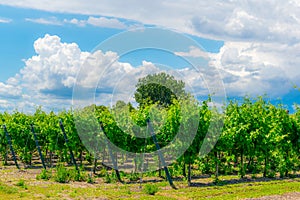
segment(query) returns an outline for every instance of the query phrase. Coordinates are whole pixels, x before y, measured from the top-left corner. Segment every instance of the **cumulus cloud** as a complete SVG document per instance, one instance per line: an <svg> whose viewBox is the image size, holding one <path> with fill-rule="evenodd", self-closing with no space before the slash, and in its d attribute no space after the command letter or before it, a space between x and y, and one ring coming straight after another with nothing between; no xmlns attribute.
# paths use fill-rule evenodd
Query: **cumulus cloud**
<svg viewBox="0 0 300 200"><path fill-rule="evenodd" d="M300 73L297 67L300 63L298 52L300 51L299 44L291 45L279 43L242 42L236 41L225 42L219 53L206 53L194 47L190 47L190 50L186 52L175 52L175 55L186 57L204 57L203 54L210 59L209 65L218 68L206 68L202 69L203 80L213 85L214 80L221 77L215 76L220 73L226 91L229 96L240 96L249 95L253 96L267 94L273 98L280 98L290 93L293 89L293 85L300 85ZM195 72L192 70L183 70L181 73L187 74L185 76L190 77L190 81L186 81L195 88L198 93L201 91L205 92L203 84L196 84L201 82L200 76L192 76ZM218 87L222 87L219 83Z"/></svg>
<svg viewBox="0 0 300 200"><path fill-rule="evenodd" d="M299 79L300 74L296 69L293 63L289 63L287 58L280 56L285 53L283 51L285 45L281 44L277 44L277 48L273 48L273 44L229 42L226 42L218 54L211 54L211 63L221 71L225 85L228 94L242 96L246 94L253 95L258 95L267 94L273 97L278 97L287 94L291 91L293 82L294 83L300 84ZM296 56L298 47L294 47L290 52L291 57Z"/></svg>
<svg viewBox="0 0 300 200"><path fill-rule="evenodd" d="M0 83L0 99L2 98L6 100L11 98L10 104L5 104L8 106L2 106L2 108L9 108L12 110L16 108L23 110L29 110L34 109L36 105L42 105L48 109L65 108L71 108L72 89L76 79L76 76L86 58L90 54L87 52L82 52L76 43L65 43L57 36L52 36L47 34L42 38L37 39L34 43L34 47L36 54L30 58L24 61L25 66L15 76L10 78L4 83Z"/></svg>
<svg viewBox="0 0 300 200"><path fill-rule="evenodd" d="M110 51L104 52L99 50L92 53L82 51L76 43L68 43L62 42L60 37L46 34L43 38L37 39L34 43L35 55L25 61L25 65L16 76L10 78L4 83L0 83L0 100L3 99L1 109L11 107L26 108L42 105L50 109L69 108L71 105L73 85L76 84L83 88L88 88L90 92L98 93L95 97L98 104L107 104L118 100L133 101L133 96L138 79L149 74L157 73L163 70L149 61L143 61L140 67L134 67L128 63L120 62L118 54ZM219 53L206 53L192 46L187 52L176 52L175 55L185 57L205 57L210 59L210 66L202 68L198 65L198 70L191 68L172 69L167 72L182 80L186 83L188 91L194 92L198 96L204 96L217 90L225 89L229 95L243 95L247 94L254 95L266 93L274 97L287 94L292 86L291 82L300 85L300 74L295 66L300 62L296 52L300 52L300 45L296 44L287 48L287 44L277 43L276 49L272 43L242 42L225 42ZM220 78L220 72L224 86L215 81ZM16 99L10 102L6 99ZM283 58L283 54L288 55Z"/></svg>
<svg viewBox="0 0 300 200"><path fill-rule="evenodd" d="M272 86L271 81L274 85L278 82L291 82L299 85L300 76L298 72L298 67L300 64L299 48L300 44L300 6L299 1L294 0L288 1L274 1L270 0L262 1L224 1L220 0L204 1L193 0L189 1L182 0L174 1L169 0L165 1L154 0L146 3L141 1L132 0L125 3L121 1L116 2L105 0L100 4L96 1L91 1L87 4L78 0L72 1L65 1L48 3L46 0L37 2L30 0L16 1L0 0L0 4L58 12L73 13L97 16L110 16L109 18L101 17L91 17L85 20L73 19L64 22L84 26L88 24L109 27L120 28L126 26L118 18L129 20L134 20L145 24L149 24L174 29L181 32L203 37L225 41L225 44L218 54L212 56L213 64L219 66L220 70L223 74L224 80L228 85L229 91L234 91L236 94L268 91ZM191 47L190 52L177 52L177 56L189 56L194 57L202 54L198 50ZM288 90L287 88L289 84L281 84L282 87L277 88L278 94ZM70 84L73 80L70 78L64 84Z"/></svg>
<svg viewBox="0 0 300 200"><path fill-rule="evenodd" d="M80 68L80 67L88 55L87 51L82 53L77 44L73 43L62 43L58 36L51 36L47 34L44 38L40 38L34 42L34 46L35 52L38 54L34 56L25 61L25 66L20 72L22 77L23 85L26 87L30 87L34 86L34 89L38 91L46 90L47 91L55 90L62 87L71 88L73 85L75 80L76 74Z"/></svg>
<svg viewBox="0 0 300 200"><path fill-rule="evenodd" d="M190 48L189 52L174 52L175 55L183 57L193 57L197 58L201 57L202 58L207 58L205 59L209 58L209 56L207 52L203 51L203 50L198 48L194 46L189 47L189 50Z"/></svg>
<svg viewBox="0 0 300 200"><path fill-rule="evenodd" d="M0 97L5 98L19 98L21 96L22 92L21 87L17 86L16 87L12 85L8 84L7 84L0 82Z"/></svg>
<svg viewBox="0 0 300 200"><path fill-rule="evenodd" d="M298 67L300 63L300 2L295 0L285 1L274 1L270 0L262 1L224 1L220 0L204 1L193 0L189 1L182 0L174 1L169 0L165 1L154 0L149 2L130 0L125 2L104 0L100 5L98 1L93 0L88 3L77 0L55 1L50 3L46 0L37 1L29 0L18 1L0 0L0 4L62 13L72 13L104 17L86 17L86 19L67 19L60 21L55 18L26 19L33 22L58 25L67 23L82 26L90 25L102 27L117 28L128 28L128 24L123 21L131 20L146 24L169 28L197 36L226 41L218 53L205 53L193 46L186 52L175 52L177 56L197 58L207 56L211 59L210 64L219 70L205 71L207 82L217 78L216 74L221 73L227 93L231 95L243 95L247 94L254 95L266 93L273 97L288 94L294 84L300 85L300 73ZM89 87L102 75L102 81L98 86L97 90L102 92L98 97L104 101L111 99L111 91L115 92L115 98L124 98L126 89L133 90L132 86L138 77L148 73L157 72L158 68L151 63L144 61L141 68L134 68L130 64L118 62L118 55L113 52L96 52L92 54L82 52L76 44L63 44L58 36L46 36L35 42L36 55L26 61L24 69L19 73L19 77L12 77L2 86L11 92L11 97L15 97L21 94L21 88L15 89L21 82L23 89L35 92L35 96L40 102L49 103L55 101L45 97L61 94L61 98L70 96L70 92L76 78L76 73L87 57L91 58L85 64L93 70L88 70L83 74L82 85ZM206 93L204 77L196 73L191 69L182 69L172 73L186 77L187 84L193 86L199 95ZM91 68L98 66L106 66L111 63L111 67L104 71L100 68ZM7 23L12 20L0 19L0 23ZM30 97L25 100L27 101L30 106ZM56 103L62 103L58 99Z"/></svg>
<svg viewBox="0 0 300 200"><path fill-rule="evenodd" d="M37 39L34 43L35 55L25 61L25 65L16 76L9 78L6 84L0 84L1 88L6 91L0 91L0 93L8 92L6 96L17 97L20 99L14 107L25 109L33 108L37 105L42 105L48 109L67 108L71 107L72 95L74 84L87 90L82 91L95 93L96 103L108 105L111 102L115 102L119 100L130 101L134 101L134 96L135 86L139 79L147 75L164 71L154 64L145 60L142 62L140 67L134 67L128 63L120 62L118 54L110 51L104 52L99 50L92 53L81 51L77 44L73 43L65 43L61 41L60 37L54 35L52 36L47 34L42 38ZM188 88L202 89L205 85L200 75L196 70L186 69L177 70L175 69L167 71L177 78L185 81ZM202 90L197 94L204 94ZM90 94L80 94L86 96Z"/></svg>
<svg viewBox="0 0 300 200"><path fill-rule="evenodd" d="M60 37L46 34L43 38L37 39L34 43L34 49L36 54L24 61L25 65L18 74L10 78L4 83L0 83L0 99L3 98L1 109L16 109L27 110L34 109L37 105L41 105L48 109L52 109L71 108L73 86L76 84L83 88L87 88L91 91L98 93L97 96L102 98L99 103L107 105L110 101L125 100L132 100L132 96L128 95L127 91L133 92L137 79L151 73L160 71L150 62L143 61L141 68L135 68L128 63L123 63L118 61L119 57L116 52L109 52L96 51L92 53L81 51L76 43L66 43L62 42ZM12 99L15 101L7 101L7 99Z"/></svg>

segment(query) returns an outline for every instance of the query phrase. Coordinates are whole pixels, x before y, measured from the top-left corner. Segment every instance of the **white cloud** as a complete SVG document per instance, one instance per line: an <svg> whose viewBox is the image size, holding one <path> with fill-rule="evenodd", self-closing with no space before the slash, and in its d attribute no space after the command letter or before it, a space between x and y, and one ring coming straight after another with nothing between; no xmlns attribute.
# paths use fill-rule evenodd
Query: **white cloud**
<svg viewBox="0 0 300 200"><path fill-rule="evenodd" d="M35 53L37 54L26 60L24 68L14 77L9 78L5 83L0 83L0 98L15 100L3 105L2 108L11 106L13 109L17 105L18 108L23 109L34 108L35 105L43 105L50 109L67 108L71 107L72 92L72 88L76 80L79 70L81 69L81 79L77 82L80 86L94 89L97 85L97 91L99 94L96 98L97 103L105 104L119 100L132 101L136 83L138 79L152 73L156 73L162 71L151 62L143 61L141 67L135 68L131 64L119 62L117 53L108 51L108 52L97 51L92 54L88 52L83 52L76 43L65 43L57 36L52 36L47 34L42 38L37 39L34 44ZM229 95L243 95L248 94L253 95L266 93L275 97L282 95L287 94L292 86L291 82L300 85L299 79L300 73L296 66L300 65L300 57L297 55L300 50L300 44L294 44L287 49L287 44L278 43L275 45L271 43L239 42L226 42L218 54L209 53L207 54L211 60L210 64L217 67L222 74L226 90ZM185 81L189 91L194 90L196 95L205 95L214 90L222 89L223 85L214 84L214 80L219 78L217 70L204 68L197 71L193 69L186 68L184 69L172 70L168 72ZM182 56L203 57L203 51L191 46L188 52L177 52L177 56ZM210 92L207 88L207 83L212 85Z"/></svg>
<svg viewBox="0 0 300 200"><path fill-rule="evenodd" d="M223 86L214 82L215 79L221 79L217 76L220 71L226 91L229 96L243 96L247 94L253 96L267 94L271 97L276 98L281 97L289 93L292 89L293 84L300 85L299 79L300 73L297 67L300 63L298 54L300 45L295 45L286 50L287 45L279 43L274 44L270 43L246 42L225 42L219 53L207 53L195 47L190 47L190 50L186 52L175 52L175 55L186 57L202 57L210 59L210 65L217 67L218 71L206 68L201 69L203 74L200 74L192 70L184 70L180 72L185 75L183 77L189 77L186 82L192 86L196 91L196 93L202 94L206 92L201 75L203 75L204 80L211 85L216 84L216 88L220 88Z"/></svg>
<svg viewBox="0 0 300 200"><path fill-rule="evenodd" d="M12 19L2 18L0 16L0 23L11 23L13 20Z"/></svg>
<svg viewBox="0 0 300 200"><path fill-rule="evenodd" d="M205 36L211 38L217 38L223 40L245 40L287 42L295 41L299 41L300 37L300 9L298 1L273 1L269 0L263 1L223 1L219 0L205 1L200 1L194 0L188 1L184 0L174 1L169 0L165 1L154 0L146 3L141 1L134 0L126 1L126 3L122 1L113 1L105 0L100 3L95 0L87 2L78 0L54 1L42 0L38 2L31 0L16 1L6 0L0 0L0 4L58 12L73 13L91 15L112 16L112 19L102 18L95 19L91 18L92 23L97 24L108 24L121 25L113 18L121 18L138 21L147 24L152 24L170 28L200 36Z"/></svg>
<svg viewBox="0 0 300 200"><path fill-rule="evenodd" d="M43 18L27 18L24 20L30 22L35 23L49 25L54 25L61 26L65 24L72 24L83 27L87 25L89 25L106 28L119 29L126 29L130 27L126 25L126 24L115 18L99 17L93 17L91 16L86 19L78 19L74 18L70 19L65 19L61 20L55 17ZM7 23L10 21L6 20L1 20L1 17L0 19L0 23Z"/></svg>
<svg viewBox="0 0 300 200"><path fill-rule="evenodd" d="M60 21L55 18L42 19L27 19L39 23L53 23L62 24L69 23L81 26L89 25L114 28L125 28L126 24L118 19L132 20L147 24L174 29L184 33L225 41L224 45L216 55L209 52L208 56L212 59L211 64L218 67L223 76L226 88L228 93L236 95L269 93L269 95L276 96L288 93L293 84L300 85L300 74L299 70L300 62L300 2L295 0L285 1L274 1L270 0L262 1L238 1L234 0L228 1L219 0L205 1L192 0L188 1L182 0L175 1L169 0L163 1L155 0L147 2L134 0L125 1L114 1L104 0L100 3L95 0L87 2L76 0L54 1L42 0L38 1L30 0L17 1L5 0L0 0L0 4L43 10L61 13L71 13L84 14L90 16L110 16L108 17L90 17L86 19L67 19ZM6 88L17 85L20 80L26 89L35 86L36 90L45 92L56 91L62 88L70 88L74 82L78 68L87 56L96 56L96 62L100 63L98 57L102 59L102 64L108 63L110 59L117 59L118 55L111 52L98 52L92 55L86 52L82 52L76 44L63 44L58 37L48 36L36 42L35 47L37 55L27 60L25 68L20 73L21 78L12 78L6 82ZM136 75L143 72L135 72L136 69L129 64L116 62L111 70L106 71L105 79L101 86L112 89L112 83L122 80L127 83L124 87L121 83L118 90L124 89L134 77L127 78L123 76L129 71ZM189 78L189 83L200 91L203 86L199 77L191 70L184 69L180 73ZM189 51L175 53L179 56L201 57L203 52L191 46ZM97 78L97 74L90 73L84 83L88 85ZM155 71L155 67L150 63L144 62L142 66L152 66L151 70ZM212 71L210 75L211 80L216 72Z"/></svg>
<svg viewBox="0 0 300 200"><path fill-rule="evenodd" d="M73 19L68 22L82 26L87 24L103 26L122 27L125 25L117 19L119 18L136 21L146 24L155 25L159 27L165 27L177 30L181 32L203 37L225 41L225 46L221 49L219 54L211 55L214 65L218 66L223 74L226 84L228 92L241 95L246 93L257 94L265 92L271 93L275 96L288 92L290 84L295 84L300 85L300 76L298 66L300 66L300 15L300 6L299 2L294 0L288 1L274 1L270 0L262 1L224 1L220 0L204 1L193 0L187 1L183 0L173 1L169 0L163 1L155 0L148 2L134 0L126 1L127 2L103 0L100 4L95 0L88 3L77 0L73 1L65 1L49 3L45 1L33 2L33 0L14 1L4 0L0 0L0 4L31 8L56 12L75 13L97 16L110 16L109 18L99 17L91 17L85 20ZM186 52L177 52L176 55L194 57L201 56L202 52L190 46L190 51Z"/></svg>
<svg viewBox="0 0 300 200"><path fill-rule="evenodd" d="M14 86L18 86L19 84L20 75L18 74L16 74L15 77L11 77L5 82L8 84Z"/></svg>
<svg viewBox="0 0 300 200"><path fill-rule="evenodd" d="M134 90L134 87L139 77L144 76L149 72L158 71L152 63L144 61L142 68L135 68L127 63L122 63L118 61L118 55L114 52L105 52L97 51L92 54L88 52L82 52L76 43L65 43L61 41L60 37L46 34L43 38L37 39L34 43L34 47L36 54L30 58L24 61L25 65L18 74L8 79L6 84L0 82L0 100L3 96L4 100L8 98L17 99L12 103L1 107L0 109L4 109L8 108L12 109L16 108L27 111L35 108L36 105L41 105L48 109L53 109L70 108L72 99L72 91L75 83L85 88L89 88L94 91L96 87L99 95L103 97L99 103L108 104L112 96L117 99L128 97L125 91ZM81 79L76 82L79 71ZM102 81L98 84L99 78Z"/></svg>
<svg viewBox="0 0 300 200"><path fill-rule="evenodd" d="M178 56L187 57L191 57L200 58L198 57L205 58L209 58L209 54L206 52L194 46L189 47L189 50L190 48L189 52L175 52L174 54Z"/></svg>
<svg viewBox="0 0 300 200"><path fill-rule="evenodd" d="M86 20L81 20L74 18L70 19L72 20L64 19L63 21L64 23L68 23L73 24L78 26L83 27L86 25Z"/></svg>
<svg viewBox="0 0 300 200"><path fill-rule="evenodd" d="M135 68L131 64L119 62L117 53L108 51L108 52L97 51L93 53L82 52L76 43L65 43L57 36L52 36L47 34L42 38L37 39L34 43L35 55L25 61L25 65L16 76L8 79L6 84L0 83L2 90L0 94L6 93L6 99L8 95L17 99L14 105L10 103L11 108L17 107L22 110L27 109L33 109L37 105L42 105L47 109L71 108L72 92L74 83L95 93L95 88L97 88L97 94L96 99L98 104L109 104L118 100L133 101L133 96L138 79L150 74L157 73L162 70L152 63L144 60L141 67ZM173 73L176 77L185 79L193 87L200 88L205 84L199 80L200 76L194 70L186 70L186 72L171 70L170 73Z"/></svg>
<svg viewBox="0 0 300 200"><path fill-rule="evenodd" d="M47 34L44 38L40 38L34 42L34 48L37 54L37 55L25 61L25 66L20 72L23 81L23 85L27 87L35 86L34 89L40 91L49 91L56 90L62 87L72 88L76 75L81 66L88 54L87 52L81 52L77 44L73 43L62 43L58 36L51 36Z"/></svg>
<svg viewBox="0 0 300 200"><path fill-rule="evenodd" d="M0 82L0 98L19 98L21 96L22 92L21 87L19 86L15 86L8 84L7 84Z"/></svg>
<svg viewBox="0 0 300 200"><path fill-rule="evenodd" d="M55 25L60 26L64 24L55 17L51 17L49 18L37 18L33 19L31 18L27 18L24 20L30 22L35 23L49 25Z"/></svg>
<svg viewBox="0 0 300 200"><path fill-rule="evenodd" d="M103 17L89 17L86 23L89 24L96 26L108 28L122 29L126 29L128 27L125 24L117 19L113 18L111 19Z"/></svg>
<svg viewBox="0 0 300 200"><path fill-rule="evenodd" d="M297 55L299 51L299 44L290 49L289 52L284 52L285 45L281 44L273 45L274 44L230 42L226 42L218 54L211 54L212 64L218 67L222 73L227 91L230 95L240 95L242 96L246 94L255 95L261 95L265 93L273 97L278 97L289 93L292 88L293 83L300 84L299 79L300 73L295 66L295 63L300 64L300 60L297 59L290 62L290 58L294 57L298 57ZM289 57L282 57L283 53L289 55Z"/></svg>

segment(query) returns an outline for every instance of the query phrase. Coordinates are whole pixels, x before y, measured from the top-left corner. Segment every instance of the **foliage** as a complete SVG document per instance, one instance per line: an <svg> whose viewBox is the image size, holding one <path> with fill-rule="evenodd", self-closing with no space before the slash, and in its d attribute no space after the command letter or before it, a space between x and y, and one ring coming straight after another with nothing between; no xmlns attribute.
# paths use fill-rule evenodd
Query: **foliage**
<svg viewBox="0 0 300 200"><path fill-rule="evenodd" d="M153 195L155 195L158 191L159 189L157 185L155 184L146 184L145 186L144 184L143 190L146 194Z"/></svg>
<svg viewBox="0 0 300 200"><path fill-rule="evenodd" d="M88 183L92 184L95 183L95 180L93 176L89 174L88 173L87 182Z"/></svg>
<svg viewBox="0 0 300 200"><path fill-rule="evenodd" d="M177 99L183 97L185 94L184 88L185 86L184 82L180 80L177 80L172 76L163 72L158 74L149 75L143 78L139 79L139 80L136 86L136 91L134 95L135 96L135 100L139 103L141 107L147 104L151 103L158 103L163 106L167 106L171 104L173 99Z"/></svg>
<svg viewBox="0 0 300 200"><path fill-rule="evenodd" d="M230 101L224 108L224 113L219 113L217 109L209 107L209 99L200 103L191 98L173 99L171 104L167 107L161 106L158 102L153 104L135 108L123 102L119 102L111 108L93 105L77 111L46 112L39 108L32 114L27 114L17 111L0 113L0 123L5 124L12 139L12 143L19 160L30 166L32 158L37 150L33 136L29 127L33 123L41 149L46 161L51 163L51 154L55 155L59 161L71 163L68 149L58 123L60 118L63 122L69 141L69 146L73 150L77 160L90 161L97 157L101 157L103 152L108 155L107 144L103 143L104 134L100 130L99 121L103 123L104 132L111 142L124 150L134 152L152 152L156 149L151 137L143 138L137 136L145 135L147 130L146 119L150 118L156 134L157 139L161 147L168 145L179 133L189 138L194 131L194 139L187 150L172 167L176 168L176 173L186 176L185 169L193 169L196 173L215 174L239 174L241 178L248 174L261 174L266 177L272 177L278 174L282 177L287 177L291 176L300 169L300 107L292 114L287 113L284 104L273 105L264 97L251 98L245 97L243 101ZM53 179L59 182L67 182L71 180L86 180L87 176L83 173L78 174L75 170L68 170L59 165ZM3 129L0 130L0 154L3 162L11 157ZM114 182L115 173L109 175L103 167L102 175L109 182ZM207 147L215 147L204 155L198 153L205 151L204 142L204 138L211 141ZM222 131L217 141L212 137L205 137L216 132L224 124ZM52 176L46 171L42 171L38 178L48 179ZM142 160L134 160L137 170L141 167ZM83 141L88 141L92 149L86 149ZM77 133L84 130L85 135L80 138ZM91 122L90 114L95 115L95 120ZM137 179L133 174L128 179ZM177 145L175 149L179 149L183 146ZM80 117L78 125L76 117ZM75 115L78 111L81 115ZM224 118L224 123L220 123Z"/></svg>
<svg viewBox="0 0 300 200"><path fill-rule="evenodd" d="M140 175L137 173L130 172L132 173L128 174L128 179L131 181L136 181L140 179Z"/></svg>
<svg viewBox="0 0 300 200"><path fill-rule="evenodd" d="M70 178L70 175L68 170L67 169L67 168L62 165L58 165L56 169L56 174L54 176L54 180L57 182L61 183L65 183L69 182Z"/></svg>
<svg viewBox="0 0 300 200"><path fill-rule="evenodd" d="M40 179L45 180L49 180L52 176L52 175L51 171L49 171L45 169L43 169L41 173L35 177L39 180Z"/></svg>

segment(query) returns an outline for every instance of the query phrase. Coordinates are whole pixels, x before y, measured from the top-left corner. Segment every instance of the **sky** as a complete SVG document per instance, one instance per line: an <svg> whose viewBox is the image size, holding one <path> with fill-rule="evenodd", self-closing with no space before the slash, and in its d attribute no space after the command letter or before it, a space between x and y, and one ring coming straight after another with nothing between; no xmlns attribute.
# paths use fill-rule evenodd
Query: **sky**
<svg viewBox="0 0 300 200"><path fill-rule="evenodd" d="M75 0L54 1L46 0L35 1L31 0L0 0L0 111L11 111L16 109L26 112L40 106L47 110L58 110L67 109L89 97L89 102L95 101L96 104L110 105L118 100L134 102L133 95L138 79L152 73L166 71L185 81L187 89L200 99L212 93L221 99L219 103L229 99L240 99L246 95L253 97L266 94L272 102L283 102L292 112L295 104L300 104L300 91L293 86L300 86L300 2L295 0L285 1L231 0L221 1L176 0L178 1L164 0L141 1L133 0L124 1L94 0L89 1ZM136 44L130 52L122 53L122 48L131 47L131 43ZM157 37L150 29L161 30L161 37ZM146 41L154 43L152 48L147 47ZM161 44L172 49L159 48ZM191 65L195 61L196 69ZM74 93L78 94L74 101ZM80 96L76 88L81 92Z"/></svg>

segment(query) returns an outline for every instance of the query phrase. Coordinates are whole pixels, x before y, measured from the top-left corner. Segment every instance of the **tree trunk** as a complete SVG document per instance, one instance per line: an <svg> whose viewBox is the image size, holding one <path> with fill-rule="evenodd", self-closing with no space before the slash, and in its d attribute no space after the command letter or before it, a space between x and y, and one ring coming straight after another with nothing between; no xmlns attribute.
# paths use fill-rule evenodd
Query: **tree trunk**
<svg viewBox="0 0 300 200"><path fill-rule="evenodd" d="M82 167L83 159L83 152L84 151L80 150L80 164Z"/></svg>
<svg viewBox="0 0 300 200"><path fill-rule="evenodd" d="M288 175L289 169L289 165L288 167L286 163L286 166L285 177L289 176ZM288 150L286 153L285 162L287 163L288 158L289 154Z"/></svg>
<svg viewBox="0 0 300 200"><path fill-rule="evenodd" d="M134 173L138 172L137 171L137 158L136 157L132 160L134 160Z"/></svg>
<svg viewBox="0 0 300 200"><path fill-rule="evenodd" d="M245 173L244 172L244 166L243 153L243 148L241 151L241 167L240 168L241 178L244 178Z"/></svg>
<svg viewBox="0 0 300 200"><path fill-rule="evenodd" d="M191 186L191 163L189 163L188 166L188 186Z"/></svg>
<svg viewBox="0 0 300 200"><path fill-rule="evenodd" d="M33 156L30 156L29 165L30 167L32 164L32 158ZM34 152L30 152L31 154L32 155L33 153Z"/></svg>
<svg viewBox="0 0 300 200"><path fill-rule="evenodd" d="M161 161L159 159L159 177L162 177L161 168Z"/></svg>
<svg viewBox="0 0 300 200"><path fill-rule="evenodd" d="M253 157L251 155L250 158L246 168L249 170L250 164L252 163Z"/></svg>
<svg viewBox="0 0 300 200"><path fill-rule="evenodd" d="M105 159L105 155L106 153L105 148L103 148L102 159L102 163L104 163Z"/></svg>
<svg viewBox="0 0 300 200"><path fill-rule="evenodd" d="M186 177L186 166L185 162L183 162L182 171L183 176Z"/></svg>
<svg viewBox="0 0 300 200"><path fill-rule="evenodd" d="M96 172L97 163L97 159L95 157L94 161L93 174L97 173Z"/></svg>
<svg viewBox="0 0 300 200"><path fill-rule="evenodd" d="M266 177L267 171L267 156L265 156L265 161L264 159L265 164L264 162L265 167L264 168L263 177Z"/></svg>
<svg viewBox="0 0 300 200"><path fill-rule="evenodd" d="M125 156L123 152L122 154L122 164L126 163L125 162Z"/></svg>
<svg viewBox="0 0 300 200"><path fill-rule="evenodd" d="M118 180L121 184L122 182L121 177L119 172L118 168L116 169L115 170L117 177ZM115 167L119 166L118 165L118 156L116 152L115 156L115 160L116 166Z"/></svg>
<svg viewBox="0 0 300 200"><path fill-rule="evenodd" d="M215 170L215 179L218 180L218 176L219 172L218 174L219 170L219 166L218 157L218 152L214 152L215 158L216 158L215 165L216 169Z"/></svg>
<svg viewBox="0 0 300 200"><path fill-rule="evenodd" d="M54 152L50 151L50 159L49 157L50 161L50 168L54 167L53 166L53 153Z"/></svg>
<svg viewBox="0 0 300 200"><path fill-rule="evenodd" d="M45 160L46 162L50 162L48 160L48 146L46 147Z"/></svg>
<svg viewBox="0 0 300 200"><path fill-rule="evenodd" d="M4 160L4 165L8 165L8 150L7 148L5 153Z"/></svg>

